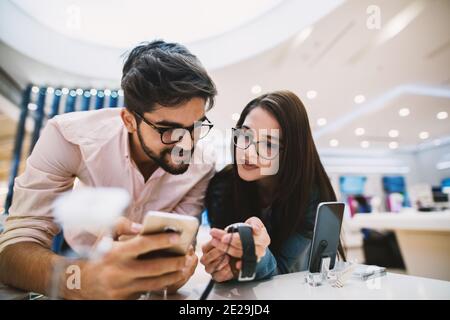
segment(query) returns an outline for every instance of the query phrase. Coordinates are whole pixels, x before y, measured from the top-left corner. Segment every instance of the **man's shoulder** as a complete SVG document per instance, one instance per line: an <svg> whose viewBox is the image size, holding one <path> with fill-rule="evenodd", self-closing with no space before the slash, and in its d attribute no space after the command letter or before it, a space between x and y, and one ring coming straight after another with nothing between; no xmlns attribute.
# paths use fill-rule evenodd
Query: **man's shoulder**
<svg viewBox="0 0 450 320"><path fill-rule="evenodd" d="M86 111L72 112L56 116L49 121L57 127L65 139L71 143L79 145L97 143L111 139L116 134L120 132L123 128L123 124L120 115L120 108L105 108L105 109Z"/></svg>

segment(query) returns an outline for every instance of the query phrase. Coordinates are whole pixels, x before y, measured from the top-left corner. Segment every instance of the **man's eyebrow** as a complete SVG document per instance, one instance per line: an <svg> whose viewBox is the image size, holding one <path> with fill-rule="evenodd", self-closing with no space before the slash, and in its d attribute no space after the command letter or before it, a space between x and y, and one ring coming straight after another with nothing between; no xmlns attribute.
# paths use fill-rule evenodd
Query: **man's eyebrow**
<svg viewBox="0 0 450 320"><path fill-rule="evenodd" d="M184 128L183 124L176 122L166 120L162 120L154 123L156 124L154 125L169 127L180 128ZM196 121L200 122L203 122L206 118L206 116L204 116L200 119Z"/></svg>
<svg viewBox="0 0 450 320"><path fill-rule="evenodd" d="M156 122L155 123L155 124L160 126L175 127L182 127L184 126L180 123L164 120Z"/></svg>

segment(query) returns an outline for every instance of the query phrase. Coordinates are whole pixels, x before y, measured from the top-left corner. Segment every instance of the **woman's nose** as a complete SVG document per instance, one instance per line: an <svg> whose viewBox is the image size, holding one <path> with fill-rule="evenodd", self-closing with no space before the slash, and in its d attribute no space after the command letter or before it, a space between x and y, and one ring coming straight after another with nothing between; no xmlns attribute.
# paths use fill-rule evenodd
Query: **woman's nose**
<svg viewBox="0 0 450 320"><path fill-rule="evenodd" d="M258 155L256 151L256 146L253 144L251 144L246 150L246 158L250 163L251 164L257 164L258 162Z"/></svg>

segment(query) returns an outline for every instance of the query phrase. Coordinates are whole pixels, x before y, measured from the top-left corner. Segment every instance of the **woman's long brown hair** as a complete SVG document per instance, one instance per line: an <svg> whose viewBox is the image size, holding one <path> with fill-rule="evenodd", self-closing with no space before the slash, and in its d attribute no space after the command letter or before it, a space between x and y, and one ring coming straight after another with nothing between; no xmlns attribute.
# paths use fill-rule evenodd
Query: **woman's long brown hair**
<svg viewBox="0 0 450 320"><path fill-rule="evenodd" d="M312 135L306 109L298 96L289 91L277 91L262 95L249 102L242 112L235 127L241 127L250 111L259 107L270 113L278 122L281 128L281 139L283 148L280 152L279 170L276 176L276 191L272 205L274 217L272 216L271 249L277 251L286 240L296 232L301 232L307 228L305 218L313 197L317 197L317 203L314 203L314 211L320 202L336 201L336 196L329 179L320 160ZM247 182L239 178L236 165L232 165L235 177L233 196L236 210L232 213L234 222L243 221L261 211L257 186L255 182ZM339 253L342 259L346 259L341 242L339 248ZM233 154L235 159L236 148L233 144Z"/></svg>

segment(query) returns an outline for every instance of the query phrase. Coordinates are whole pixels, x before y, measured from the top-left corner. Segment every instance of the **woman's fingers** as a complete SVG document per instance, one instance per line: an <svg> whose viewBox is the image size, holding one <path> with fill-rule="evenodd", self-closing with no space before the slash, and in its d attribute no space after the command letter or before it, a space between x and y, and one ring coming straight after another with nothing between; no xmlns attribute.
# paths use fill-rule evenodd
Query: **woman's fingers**
<svg viewBox="0 0 450 320"><path fill-rule="evenodd" d="M266 248L267 248L270 242L269 237L264 233L259 234L261 235L254 235L255 249L255 254L256 254L258 258L260 258L265 255ZM239 252L242 251L242 243L239 234L227 234L222 237L221 242L227 245L230 243L230 246L239 251ZM231 243L230 241L231 238Z"/></svg>
<svg viewBox="0 0 450 320"><path fill-rule="evenodd" d="M228 233L224 235L223 235L221 239L220 238L221 242L222 242L228 245L230 242L230 246L240 250L242 249L242 244L239 233Z"/></svg>
<svg viewBox="0 0 450 320"><path fill-rule="evenodd" d="M205 265L205 271L210 274L212 274L223 269L224 268L229 264L230 260L228 255L226 255Z"/></svg>
<svg viewBox="0 0 450 320"><path fill-rule="evenodd" d="M203 253L204 254L208 253L208 252L214 248L214 247L211 243L211 241L206 242L208 243L203 244L201 248Z"/></svg>
<svg viewBox="0 0 450 320"><path fill-rule="evenodd" d="M213 228L210 232L212 239L208 244L208 246L212 246L218 249L223 252L225 252L234 257L241 258L243 253L242 246L242 242L240 238L239 233L228 233L221 229ZM265 227L263 223L259 218L255 217L250 218L245 221L252 226L253 230L253 234L255 245L255 253L259 259L265 255L266 250L270 243L270 238ZM203 250L204 253L210 250Z"/></svg>
<svg viewBox="0 0 450 320"><path fill-rule="evenodd" d="M228 265L225 268L212 274L213 279L217 282L222 282L227 281L233 279L234 276L232 272L231 268L228 263Z"/></svg>
<svg viewBox="0 0 450 320"><path fill-rule="evenodd" d="M227 234L227 232L223 230L217 228L213 228L210 230L210 234L213 238L220 239L225 235Z"/></svg>
<svg viewBox="0 0 450 320"><path fill-rule="evenodd" d="M251 217L244 222L252 226L254 234L258 235L258 233L259 235L264 228L265 230L265 227L263 223L259 218L255 217Z"/></svg>
<svg viewBox="0 0 450 320"><path fill-rule="evenodd" d="M216 260L224 255L224 253L218 249L213 247L210 251L204 254L203 255L200 261L204 265L206 265L210 263L215 260Z"/></svg>
<svg viewBox="0 0 450 320"><path fill-rule="evenodd" d="M212 245L223 252L235 257L239 258L242 257L242 249L238 249L220 241L216 239L212 239L211 242Z"/></svg>

